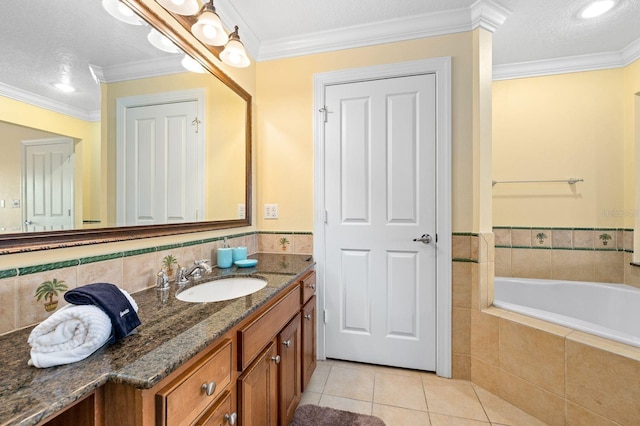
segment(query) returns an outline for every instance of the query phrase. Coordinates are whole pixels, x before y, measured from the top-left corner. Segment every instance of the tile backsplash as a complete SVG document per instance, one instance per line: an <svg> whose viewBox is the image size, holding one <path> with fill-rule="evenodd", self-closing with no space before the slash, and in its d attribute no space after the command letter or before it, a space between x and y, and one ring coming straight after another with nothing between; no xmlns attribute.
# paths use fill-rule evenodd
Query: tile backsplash
<svg viewBox="0 0 640 426"><path fill-rule="evenodd" d="M495 227L495 276L531 278L614 283L623 283L640 287L638 268L631 265L633 249L633 229L593 228L555 228L533 227Z"/></svg>
<svg viewBox="0 0 640 426"><path fill-rule="evenodd" d="M191 265L195 259L209 259L212 266L216 266L216 250L223 245L226 237L228 246L246 246L249 254L259 252L270 252L296 254L313 254L313 235L309 232L291 232L263 233L255 232L236 234L127 251L119 251L109 254L42 264L37 264L37 252L34 253L34 265L0 270L0 296L5 302L0 312L0 335L5 333L41 322L66 303L63 296L64 291L50 293L38 300L35 294L40 285L55 281L60 282L68 289L95 282L109 282L117 285L130 293L135 293L155 285L156 274L162 268L162 259L169 254L173 255L181 265ZM44 306L51 301L57 302L57 307L48 312Z"/></svg>

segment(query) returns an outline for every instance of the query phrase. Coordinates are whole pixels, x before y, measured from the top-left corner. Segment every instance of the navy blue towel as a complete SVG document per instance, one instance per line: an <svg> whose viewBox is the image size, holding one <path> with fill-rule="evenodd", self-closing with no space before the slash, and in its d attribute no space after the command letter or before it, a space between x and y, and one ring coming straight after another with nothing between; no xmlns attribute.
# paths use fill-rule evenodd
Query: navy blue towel
<svg viewBox="0 0 640 426"><path fill-rule="evenodd" d="M127 298L116 285L107 283L96 283L86 285L67 291L64 295L65 300L70 303L77 305L94 305L100 308L107 314L111 321L113 328L115 340L118 340L126 336L138 326L141 324L136 312Z"/></svg>

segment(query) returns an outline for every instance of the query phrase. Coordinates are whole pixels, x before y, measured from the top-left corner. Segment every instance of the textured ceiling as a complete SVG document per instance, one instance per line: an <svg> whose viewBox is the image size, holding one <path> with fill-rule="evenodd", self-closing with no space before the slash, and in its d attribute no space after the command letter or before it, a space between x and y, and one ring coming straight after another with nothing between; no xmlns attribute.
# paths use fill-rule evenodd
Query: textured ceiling
<svg viewBox="0 0 640 426"><path fill-rule="evenodd" d="M99 88L88 71L89 64L104 68L177 57L158 51L145 40L149 27L127 25L114 19L102 9L100 0L0 0L0 59L0 90L7 85L86 111L98 111L100 106ZM453 13L470 16L474 0L217 0L216 6L226 24L240 24L240 32L254 58L261 59L260 51L269 46L270 55L277 57L279 48L288 42L316 37L322 42L335 33L339 38L357 34L362 38L377 31L376 36L383 40L385 31L403 32L405 22L427 26L447 19ZM488 0L507 10L506 20L495 30L493 50L494 65L500 66L523 62L532 62L586 55L596 55L633 51L632 58L640 57L640 0L618 0L612 12L602 17L587 21L577 18L578 11L590 0ZM75 93L64 94L52 88L51 84L67 76L78 89Z"/></svg>

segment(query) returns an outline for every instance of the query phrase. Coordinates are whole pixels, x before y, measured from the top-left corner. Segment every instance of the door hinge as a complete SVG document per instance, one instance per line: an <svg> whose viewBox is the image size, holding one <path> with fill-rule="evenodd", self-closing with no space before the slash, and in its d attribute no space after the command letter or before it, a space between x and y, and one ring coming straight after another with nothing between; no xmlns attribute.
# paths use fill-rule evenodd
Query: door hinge
<svg viewBox="0 0 640 426"><path fill-rule="evenodd" d="M323 210L323 220L324 224L327 224L328 222L328 214L327 210Z"/></svg>
<svg viewBox="0 0 640 426"><path fill-rule="evenodd" d="M436 232L435 237L435 241L437 244L438 240L438 235Z"/></svg>
<svg viewBox="0 0 640 426"><path fill-rule="evenodd" d="M324 310L323 311L323 322L326 324L328 321L328 313L326 309Z"/></svg>

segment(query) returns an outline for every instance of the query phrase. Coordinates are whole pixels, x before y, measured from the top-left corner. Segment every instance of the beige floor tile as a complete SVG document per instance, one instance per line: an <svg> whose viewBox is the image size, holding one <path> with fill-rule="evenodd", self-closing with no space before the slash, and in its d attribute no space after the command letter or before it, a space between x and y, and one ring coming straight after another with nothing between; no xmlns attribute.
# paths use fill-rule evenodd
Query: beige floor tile
<svg viewBox="0 0 640 426"><path fill-rule="evenodd" d="M471 419L452 416L444 415L442 414L430 413L431 425L434 426L490 426L490 423Z"/></svg>
<svg viewBox="0 0 640 426"><path fill-rule="evenodd" d="M378 404L374 403L372 414L383 420L387 426L401 425L422 426L430 426L431 424L428 412Z"/></svg>
<svg viewBox="0 0 640 426"><path fill-rule="evenodd" d="M319 361L313 374L310 380L305 389L305 391L321 393L323 392L326 383L331 369L331 365L325 362Z"/></svg>
<svg viewBox="0 0 640 426"><path fill-rule="evenodd" d="M374 403L388 405L405 408L426 411L427 407L421 378L417 376L404 376L392 374L377 373L375 377L374 394Z"/></svg>
<svg viewBox="0 0 640 426"><path fill-rule="evenodd" d="M362 370L374 371L380 367L372 364L360 363L349 361L333 359L328 359L325 361L328 365Z"/></svg>
<svg viewBox="0 0 640 426"><path fill-rule="evenodd" d="M391 374L405 376L409 376L422 377L425 373L424 371L408 369L394 367L384 366L375 366L375 372L378 373Z"/></svg>
<svg viewBox="0 0 640 426"><path fill-rule="evenodd" d="M362 414L372 415L372 403L370 402L346 398L323 394L318 405Z"/></svg>
<svg viewBox="0 0 640 426"><path fill-rule="evenodd" d="M492 424L520 426L543 426L546 424L486 390L479 386L475 385L473 386L488 417Z"/></svg>
<svg viewBox="0 0 640 426"><path fill-rule="evenodd" d="M324 394L370 402L373 402L374 378L375 374L373 369L346 368L341 366L334 365L331 368L324 390Z"/></svg>
<svg viewBox="0 0 640 426"><path fill-rule="evenodd" d="M306 391L302 394L301 399L299 403L300 406L310 404L315 405L319 405L321 397L322 397L322 393L310 392L311 391Z"/></svg>
<svg viewBox="0 0 640 426"><path fill-rule="evenodd" d="M488 422L488 419L476 394L470 382L459 380L452 380L448 383L444 383L440 382L437 386L430 386L433 380L427 379L423 379L424 388L427 400L427 404L429 412Z"/></svg>

